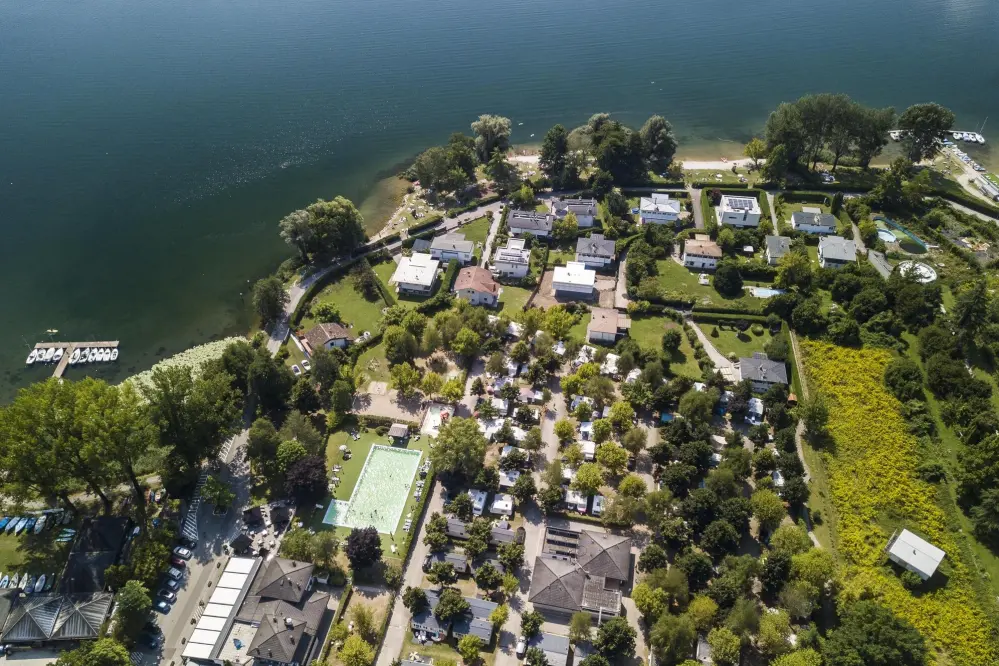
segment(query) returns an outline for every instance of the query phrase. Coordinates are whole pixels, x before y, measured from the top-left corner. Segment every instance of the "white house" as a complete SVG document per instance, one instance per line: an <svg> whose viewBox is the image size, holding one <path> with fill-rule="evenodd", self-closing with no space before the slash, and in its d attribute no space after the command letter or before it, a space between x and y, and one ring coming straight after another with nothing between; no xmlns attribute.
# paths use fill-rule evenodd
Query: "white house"
<svg viewBox="0 0 999 666"><path fill-rule="evenodd" d="M550 235L553 226L554 216L550 214L532 211L509 210L507 217L507 225L512 236L520 236L529 233L538 238L544 238Z"/></svg>
<svg viewBox="0 0 999 666"><path fill-rule="evenodd" d="M493 270L501 276L509 278L522 278L528 274L530 265L530 251L525 248L525 239L510 238L505 247L497 249L491 261Z"/></svg>
<svg viewBox="0 0 999 666"><path fill-rule="evenodd" d="M496 493L490 507L490 513L508 517L512 515L514 506L514 499L512 495L500 493Z"/></svg>
<svg viewBox="0 0 999 666"><path fill-rule="evenodd" d="M695 234L693 239L688 239L684 243L683 265L689 268L714 270L722 256L722 251L719 245L704 234Z"/></svg>
<svg viewBox="0 0 999 666"><path fill-rule="evenodd" d="M499 484L501 488L510 488L514 486L521 474L521 472L517 470L501 470L499 472Z"/></svg>
<svg viewBox="0 0 999 666"><path fill-rule="evenodd" d="M631 319L615 309L605 308L592 308L591 313L591 320L587 327L587 339L591 342L613 343L621 336L627 335L631 325Z"/></svg>
<svg viewBox="0 0 999 666"><path fill-rule="evenodd" d="M615 377L619 377L618 364L620 357L618 354L608 353L600 367L600 374L608 376ZM608 415L609 406L604 406L605 413L601 416L605 419Z"/></svg>
<svg viewBox="0 0 999 666"><path fill-rule="evenodd" d="M587 509L587 498L585 494L568 488L566 488L564 496L564 501L568 509L577 511L577 512L585 514Z"/></svg>
<svg viewBox="0 0 999 666"><path fill-rule="evenodd" d="M576 217L579 228L587 228L593 226L595 217L598 211L598 205L596 199L589 199L570 198L562 200L553 200L551 203L551 212L553 216L559 219L563 218L571 211Z"/></svg>
<svg viewBox="0 0 999 666"><path fill-rule="evenodd" d="M676 222L679 218L681 207L679 200L671 198L669 194L663 193L651 193L649 197L640 198L639 214L641 223L666 224Z"/></svg>
<svg viewBox="0 0 999 666"><path fill-rule="evenodd" d="M764 404L760 398L753 397L749 399L747 411L745 418L746 422L754 425L762 423L765 411Z"/></svg>
<svg viewBox="0 0 999 666"><path fill-rule="evenodd" d="M821 209L804 207L802 211L792 213L792 219L791 223L792 229L806 233L817 234L835 234L837 230L837 218L830 214L822 213Z"/></svg>
<svg viewBox="0 0 999 666"><path fill-rule="evenodd" d="M603 512L605 503L605 496L598 494L593 497L593 503L591 511L592 515L596 516L600 516Z"/></svg>
<svg viewBox="0 0 999 666"><path fill-rule="evenodd" d="M904 568L917 574L923 581L927 580L933 575L945 556L945 552L904 528L900 533L895 534L889 542L887 549L889 558Z"/></svg>
<svg viewBox="0 0 999 666"><path fill-rule="evenodd" d="M486 269L476 266L464 267L459 273L454 284L454 293L460 298L468 301L473 305L479 305L492 307L497 304L500 292L500 286L493 278L491 273Z"/></svg>
<svg viewBox="0 0 999 666"><path fill-rule="evenodd" d="M484 510L488 495L486 491L475 489L470 489L466 492L472 500L473 508L473 514L476 516L481 516Z"/></svg>
<svg viewBox="0 0 999 666"><path fill-rule="evenodd" d="M420 295L430 295L433 291L440 262L428 254L414 253L409 257L402 256L399 264L390 281L397 285L398 292Z"/></svg>
<svg viewBox="0 0 999 666"><path fill-rule="evenodd" d="M577 239L575 261L584 263L588 268L599 269L613 263L616 258L616 245L614 240L606 239L603 234L593 234L589 238L583 237Z"/></svg>
<svg viewBox="0 0 999 666"><path fill-rule="evenodd" d="M818 256L820 265L824 268L838 268L850 263L856 262L856 246L854 240L849 240L839 236L825 236L819 239L818 250Z"/></svg>
<svg viewBox="0 0 999 666"><path fill-rule="evenodd" d="M781 236L767 235L765 238L765 252L768 265L775 266L783 256L790 252L791 239L786 237Z"/></svg>
<svg viewBox="0 0 999 666"><path fill-rule="evenodd" d="M553 286L556 295L589 299L593 297L596 274L594 270L588 269L584 263L578 262L567 262L566 266L555 266L553 277Z"/></svg>
<svg viewBox="0 0 999 666"><path fill-rule="evenodd" d="M595 459L596 445L594 441L582 440L579 443L580 448L586 461L592 461Z"/></svg>
<svg viewBox="0 0 999 666"><path fill-rule="evenodd" d="M720 204L716 209L719 225L727 225L735 227L759 227L761 213L759 202L756 198L748 196L737 196L723 195Z"/></svg>
<svg viewBox="0 0 999 666"><path fill-rule="evenodd" d="M309 347L311 352L321 348L328 350L334 348L344 348L355 339L346 328L339 323L331 322L329 323L320 323L307 331L304 337Z"/></svg>
<svg viewBox="0 0 999 666"><path fill-rule="evenodd" d="M584 440L592 440L593 430L593 426L592 421L581 421L578 427L581 439Z"/></svg>
<svg viewBox="0 0 999 666"><path fill-rule="evenodd" d="M466 240L464 234L458 233L449 233L442 236L438 236L433 239L430 248L430 253L433 258L446 262L456 260L463 265L471 262L474 250L474 242Z"/></svg>

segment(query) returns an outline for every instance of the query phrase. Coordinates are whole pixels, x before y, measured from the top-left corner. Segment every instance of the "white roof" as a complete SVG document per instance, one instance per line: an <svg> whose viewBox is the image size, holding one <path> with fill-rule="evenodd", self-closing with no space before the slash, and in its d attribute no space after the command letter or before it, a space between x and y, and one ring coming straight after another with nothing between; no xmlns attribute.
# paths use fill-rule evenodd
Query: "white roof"
<svg viewBox="0 0 999 666"><path fill-rule="evenodd" d="M491 419L485 420L480 418L477 422L480 430L487 439L490 438L498 432L504 423L504 419Z"/></svg>
<svg viewBox="0 0 999 666"><path fill-rule="evenodd" d="M229 616L231 609L231 605L215 604L210 603L205 606L203 613L204 616L209 616L225 618Z"/></svg>
<svg viewBox="0 0 999 666"><path fill-rule="evenodd" d="M600 370L602 374L617 374L617 363L621 356L611 353L609 353L606 357L602 365Z"/></svg>
<svg viewBox="0 0 999 666"><path fill-rule="evenodd" d="M605 496L598 494L593 497L593 505L592 510L594 513L598 513L602 511L605 503Z"/></svg>
<svg viewBox="0 0 999 666"><path fill-rule="evenodd" d="M630 383L636 381L641 375L641 371L638 367L630 371L625 378L625 383Z"/></svg>
<svg viewBox="0 0 999 666"><path fill-rule="evenodd" d="M509 513L513 511L514 499L512 495L499 493L494 496L494 497L491 507L491 513Z"/></svg>
<svg viewBox="0 0 999 666"><path fill-rule="evenodd" d="M398 266L390 281L399 284L409 284L429 287L433 285L436 273L440 265L440 261L432 258L431 254L417 253L409 257L402 257Z"/></svg>
<svg viewBox="0 0 999 666"><path fill-rule="evenodd" d="M185 646L182 656L186 658L201 659L209 659L213 650L213 645L191 642L189 641Z"/></svg>
<svg viewBox="0 0 999 666"><path fill-rule="evenodd" d="M569 504L586 506L587 500L586 495L570 488L565 490L565 497L564 501Z"/></svg>
<svg viewBox="0 0 999 666"><path fill-rule="evenodd" d="M579 286L587 286L594 287L596 272L586 268L586 264L581 262L567 262L566 267L558 266L554 268L553 283L569 284Z"/></svg>
<svg viewBox="0 0 999 666"><path fill-rule="evenodd" d="M199 643L213 646L220 636L220 631L212 631L201 629L195 629L191 637L188 642L191 643Z"/></svg>
<svg viewBox="0 0 999 666"><path fill-rule="evenodd" d="M669 194L663 193L651 193L649 197L642 197L640 200L640 209L641 213L666 213L679 214L680 210L680 202L675 199L671 199Z"/></svg>
<svg viewBox="0 0 999 666"><path fill-rule="evenodd" d="M217 584L217 588L224 588L241 589L245 584L249 575L245 574L226 572L221 577Z"/></svg>
<svg viewBox="0 0 999 666"><path fill-rule="evenodd" d="M526 453L526 450L521 448L509 445L505 445L501 451L501 459L507 456L514 451L518 451Z"/></svg>
<svg viewBox="0 0 999 666"><path fill-rule="evenodd" d="M571 402L570 411L574 411L578 406L579 404L584 402L592 406L594 403L593 399L587 396L576 395L572 398Z"/></svg>
<svg viewBox="0 0 999 666"><path fill-rule="evenodd" d="M236 573L249 574L252 570L255 560L252 558L235 557L230 559L225 569L225 573Z"/></svg>
<svg viewBox="0 0 999 666"><path fill-rule="evenodd" d="M225 626L226 622L226 618L206 616L202 616L197 624L196 629L211 631L221 631Z"/></svg>
<svg viewBox="0 0 999 666"><path fill-rule="evenodd" d="M506 399L497 397L493 397L491 400L491 404L499 411L504 415L508 412L509 408L509 403Z"/></svg>
<svg viewBox="0 0 999 666"><path fill-rule="evenodd" d="M512 487L520 477L521 473L516 470L499 470L499 485L502 487Z"/></svg>
<svg viewBox="0 0 999 666"><path fill-rule="evenodd" d="M231 606L235 604L239 596L240 590L227 588L216 588L211 597L209 603Z"/></svg>
<svg viewBox="0 0 999 666"><path fill-rule="evenodd" d="M762 400L758 398L751 398L748 402L748 408L749 412L762 415L764 412L764 404Z"/></svg>
<svg viewBox="0 0 999 666"><path fill-rule="evenodd" d="M924 578L931 577L945 556L945 552L904 528L890 545L889 552L895 558L909 566Z"/></svg>
<svg viewBox="0 0 999 666"><path fill-rule="evenodd" d="M469 489L466 493L471 497L474 507L479 510L484 506L488 495L486 491L475 489Z"/></svg>
<svg viewBox="0 0 999 666"><path fill-rule="evenodd" d="M592 459L595 455L596 446L595 442L591 441L584 440L579 442L579 445L582 452L587 459Z"/></svg>
<svg viewBox="0 0 999 666"><path fill-rule="evenodd" d="M579 428L580 434L586 439L585 434L592 434L593 424L592 426L592 421L584 421L579 423Z"/></svg>

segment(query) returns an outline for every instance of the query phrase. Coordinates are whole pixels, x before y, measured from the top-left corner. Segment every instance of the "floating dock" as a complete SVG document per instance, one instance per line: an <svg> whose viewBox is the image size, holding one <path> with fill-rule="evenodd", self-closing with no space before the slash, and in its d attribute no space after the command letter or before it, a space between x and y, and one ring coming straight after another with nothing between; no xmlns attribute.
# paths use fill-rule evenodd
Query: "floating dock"
<svg viewBox="0 0 999 666"><path fill-rule="evenodd" d="M114 349L119 347L119 341L96 341L92 342L43 342L37 343L33 348L37 350L54 349L64 349L62 359L58 362L52 376L58 378L63 376L73 352L78 348L105 348Z"/></svg>

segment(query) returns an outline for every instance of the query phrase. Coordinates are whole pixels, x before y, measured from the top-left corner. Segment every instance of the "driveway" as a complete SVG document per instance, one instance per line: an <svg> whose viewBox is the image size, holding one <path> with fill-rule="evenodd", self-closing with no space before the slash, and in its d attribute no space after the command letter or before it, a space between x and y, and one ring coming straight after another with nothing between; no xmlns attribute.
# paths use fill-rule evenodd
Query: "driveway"
<svg viewBox="0 0 999 666"><path fill-rule="evenodd" d="M720 371L727 381L736 381L737 373L734 364L726 357L719 352L713 344L710 339L696 323L688 317L687 321L704 347L705 351L710 359L715 365L716 369Z"/></svg>
<svg viewBox="0 0 999 666"><path fill-rule="evenodd" d="M689 187L687 189L692 202L692 210L696 229L701 230L705 230L705 223L702 212L700 203L701 199L701 190Z"/></svg>
<svg viewBox="0 0 999 666"><path fill-rule="evenodd" d="M626 310L630 301L627 295L627 249L622 254L619 265L614 299L614 307L622 310Z"/></svg>

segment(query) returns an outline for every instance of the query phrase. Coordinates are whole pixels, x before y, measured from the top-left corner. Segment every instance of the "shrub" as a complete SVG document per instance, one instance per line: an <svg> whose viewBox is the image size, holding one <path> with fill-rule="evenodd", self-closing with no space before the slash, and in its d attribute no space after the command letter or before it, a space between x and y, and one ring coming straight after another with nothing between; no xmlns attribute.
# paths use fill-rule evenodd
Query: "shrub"
<svg viewBox="0 0 999 666"><path fill-rule="evenodd" d="M757 336L761 336L765 333L764 328L761 324L752 324L751 329L752 333Z"/></svg>

